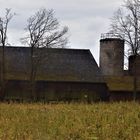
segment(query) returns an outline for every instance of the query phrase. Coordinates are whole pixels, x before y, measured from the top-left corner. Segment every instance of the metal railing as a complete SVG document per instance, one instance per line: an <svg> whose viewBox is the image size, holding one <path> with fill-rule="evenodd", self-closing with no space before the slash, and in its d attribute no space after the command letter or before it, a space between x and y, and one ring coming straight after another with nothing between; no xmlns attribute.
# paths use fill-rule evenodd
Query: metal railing
<svg viewBox="0 0 140 140"><path fill-rule="evenodd" d="M101 35L101 39L105 39L112 38L119 39L123 40L123 37L119 35L111 33L102 33Z"/></svg>

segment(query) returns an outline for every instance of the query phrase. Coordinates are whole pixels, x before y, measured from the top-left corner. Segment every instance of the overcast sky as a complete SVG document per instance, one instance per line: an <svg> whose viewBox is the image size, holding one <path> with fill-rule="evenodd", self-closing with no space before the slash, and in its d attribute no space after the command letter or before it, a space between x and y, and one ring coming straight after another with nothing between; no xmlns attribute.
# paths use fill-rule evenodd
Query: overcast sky
<svg viewBox="0 0 140 140"><path fill-rule="evenodd" d="M18 14L14 17L9 26L8 39L10 44L13 45L21 45L19 40L22 36L23 38L24 29L26 25L27 18L38 10L39 8L54 9L55 13L55 18L56 16L62 26L66 26L65 25L69 27L69 43L68 45L72 48L90 49L94 57L97 61L98 63L99 53L99 42L101 33L105 33L108 32L109 27L110 23L110 19L115 11L122 5L123 1L124 0L0 0L0 15L4 14L5 7L6 8L12 8L12 11Z"/></svg>

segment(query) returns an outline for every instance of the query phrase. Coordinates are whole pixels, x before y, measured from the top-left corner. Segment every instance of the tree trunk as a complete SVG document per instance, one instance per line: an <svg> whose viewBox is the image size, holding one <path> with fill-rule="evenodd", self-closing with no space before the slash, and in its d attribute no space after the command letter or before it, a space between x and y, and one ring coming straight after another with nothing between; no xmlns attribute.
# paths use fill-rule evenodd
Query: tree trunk
<svg viewBox="0 0 140 140"><path fill-rule="evenodd" d="M33 74L33 47L31 47L31 70L30 77L30 81L31 95L31 100L33 100L34 96L34 87Z"/></svg>
<svg viewBox="0 0 140 140"><path fill-rule="evenodd" d="M35 85L36 81L35 82L36 73L36 69L35 68L36 64L35 59L36 59L34 55L35 54L34 50L35 51L34 47L31 47L31 68L30 81L31 87L30 85L31 89L31 97L32 99L30 100L37 101L37 97L35 89Z"/></svg>
<svg viewBox="0 0 140 140"><path fill-rule="evenodd" d="M1 64L1 94L0 92L1 96L0 94L0 100L3 100L5 92L5 48L6 47L2 46L2 51Z"/></svg>
<svg viewBox="0 0 140 140"><path fill-rule="evenodd" d="M137 97L137 77L136 66L136 62L137 56L135 56L134 63L134 67L133 80L133 100L136 101Z"/></svg>

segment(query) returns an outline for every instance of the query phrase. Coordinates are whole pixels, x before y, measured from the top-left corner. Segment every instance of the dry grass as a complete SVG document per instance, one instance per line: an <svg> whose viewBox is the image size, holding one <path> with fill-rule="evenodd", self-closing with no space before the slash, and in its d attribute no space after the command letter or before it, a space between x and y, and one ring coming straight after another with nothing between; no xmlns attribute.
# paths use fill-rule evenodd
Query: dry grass
<svg viewBox="0 0 140 140"><path fill-rule="evenodd" d="M52 105L46 104L8 104L0 103L0 139L3 140L62 140L140 140L140 106L138 103L128 102L126 103L111 103L107 104L103 103L95 104L63 104Z"/></svg>

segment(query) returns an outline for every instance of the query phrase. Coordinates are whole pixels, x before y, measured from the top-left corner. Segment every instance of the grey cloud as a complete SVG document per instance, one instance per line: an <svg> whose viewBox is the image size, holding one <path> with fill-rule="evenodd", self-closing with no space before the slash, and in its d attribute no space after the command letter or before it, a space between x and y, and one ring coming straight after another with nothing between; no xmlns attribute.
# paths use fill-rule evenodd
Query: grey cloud
<svg viewBox="0 0 140 140"><path fill-rule="evenodd" d="M105 0L107 1L99 0L0 0L0 9L1 7L0 15L3 15L4 11L4 8L12 8L13 11L17 13L17 15L11 22L9 28L10 26L9 33L9 41L19 45L20 45L19 38L23 36L24 32L24 28L26 24L27 18L40 8L43 7L49 9L53 8L54 9L56 13L55 14L58 19L63 26L66 25L69 27L70 33L70 43L71 47L78 48L87 48L91 49L93 54L96 58L97 62L98 60L99 44L100 34L108 31L109 26L110 22L109 19L112 15L115 10L122 4L122 0Z"/></svg>

